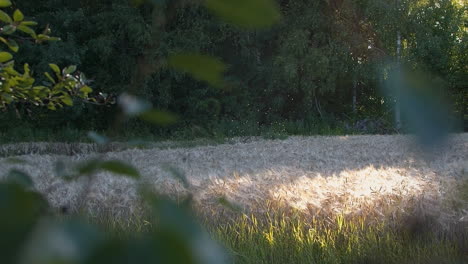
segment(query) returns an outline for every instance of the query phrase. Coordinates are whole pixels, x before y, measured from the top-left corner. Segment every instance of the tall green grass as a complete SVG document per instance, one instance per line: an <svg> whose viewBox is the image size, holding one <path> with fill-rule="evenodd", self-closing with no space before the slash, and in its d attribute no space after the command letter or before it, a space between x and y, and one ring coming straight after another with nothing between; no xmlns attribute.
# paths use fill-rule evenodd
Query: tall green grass
<svg viewBox="0 0 468 264"><path fill-rule="evenodd" d="M468 230L463 228L456 231L443 231L436 233L420 233L408 232L412 228L399 227L380 221L373 221L363 218L348 219L342 216L338 216L334 219L320 218L307 218L300 214L278 213L250 214L250 215L238 213L221 214L215 212L210 216L199 216L200 221L212 238L224 246L231 257L232 263L259 264L311 263L324 264L452 264L468 263ZM118 220L111 217L93 219L94 223L98 222L105 230L114 235L120 237L132 236L147 232L157 227L151 225L152 220L143 218Z"/></svg>
<svg viewBox="0 0 468 264"><path fill-rule="evenodd" d="M363 219L346 220L343 216L333 220L314 220L307 221L303 218L283 215L272 217L268 215L262 218L243 215L227 222L221 222L206 224L214 238L222 243L232 254L234 263L266 263L270 264L297 263L328 263L333 264L344 263L409 263L468 263L468 252L464 252L468 237L465 235L462 242L452 236L439 236L435 234L418 237L400 230L391 229L383 223L375 223L370 225Z"/></svg>

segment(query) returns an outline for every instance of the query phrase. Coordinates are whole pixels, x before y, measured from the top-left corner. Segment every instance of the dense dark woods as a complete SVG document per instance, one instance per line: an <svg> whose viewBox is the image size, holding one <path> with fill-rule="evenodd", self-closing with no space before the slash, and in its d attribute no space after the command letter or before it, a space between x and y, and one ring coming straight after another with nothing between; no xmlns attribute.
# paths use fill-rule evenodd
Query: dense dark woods
<svg viewBox="0 0 468 264"><path fill-rule="evenodd" d="M466 9L462 1L388 1L384 0L278 1L283 18L275 26L262 29L250 30L222 22L197 1L186 0L149 2L137 5L138 1L116 0L112 1L60 0L23 0L15 4L42 25L53 24L53 34L61 37L62 41L40 46L24 43L16 61L29 62L36 73L48 71L48 62L54 62L61 66L75 65L91 79L94 91L114 96L126 91L149 100L155 108L170 111L180 116L179 123L169 129L154 128L138 122L127 123L128 134L149 134L166 137L179 133L188 137L221 135L226 136L256 135L266 130L289 134L346 133L394 133L394 91L385 98L381 88L390 82L389 76L398 57L405 68L413 72L424 72L424 82L437 86L441 93L453 106L451 116L458 121L466 119L467 78ZM106 130L113 121L117 106L100 106L78 101L72 107L61 109L52 113L46 109L17 104L21 119L13 108L1 114L2 131L10 131L15 127L34 129ZM167 57L182 51L207 54L220 58L228 65L221 87L213 87L205 82L196 80L168 66ZM28 115L25 108L33 108L33 115ZM399 57L397 39L398 35L401 39Z"/></svg>

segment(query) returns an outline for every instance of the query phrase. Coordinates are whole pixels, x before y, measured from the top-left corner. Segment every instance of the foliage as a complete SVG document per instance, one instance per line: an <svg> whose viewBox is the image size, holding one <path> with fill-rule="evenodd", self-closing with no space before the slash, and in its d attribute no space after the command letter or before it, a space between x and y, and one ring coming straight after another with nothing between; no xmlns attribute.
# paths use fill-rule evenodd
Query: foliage
<svg viewBox="0 0 468 264"><path fill-rule="evenodd" d="M54 76L46 72L47 81L41 85L37 85L35 79L32 75L29 64L25 63L23 67L23 73L18 72L15 68L14 58L12 54L2 49L0 52L0 74L1 82L0 107L4 109L7 105L14 104L26 105L24 104L45 105L50 109L54 110L65 105L69 106L73 105L73 101L72 97L77 97L87 99L89 94L93 90L88 86L84 74L76 72L76 66L70 66L61 70L56 64L49 64ZM19 42L23 42L27 40L23 35L27 35L33 41L37 44L48 41L56 41L60 39L48 35L52 32L47 25L43 33L39 34L30 27L38 25L33 21L28 21L20 10L16 9L13 13L12 17L5 12L0 10L0 18L2 25L0 35L0 41L13 52L18 52L20 48ZM2 1L1 8L6 8L11 6L11 1ZM21 34L14 34L19 31Z"/></svg>
<svg viewBox="0 0 468 264"><path fill-rule="evenodd" d="M49 66L44 61L78 65L89 72L96 88L109 95L117 95L125 91L145 98L156 108L178 114L180 125L188 130L194 125L207 130L222 129L223 124L233 121L269 126L277 122L293 122L313 119L316 124L325 123L331 126L338 121L355 122L361 119L391 119L388 114L393 107L393 97L386 99L380 89L388 81L386 72L395 53L396 29L401 29L403 36L403 60L411 68L422 70L442 81L444 91L456 106L453 112L461 119L466 104L463 99L466 95L466 63L464 18L464 7L449 1L401 1L401 10L394 9L394 1L278 1L281 22L269 28L260 27L253 31L247 31L244 26L218 22L215 17L226 15L223 8L230 5L232 1L223 1L220 6L184 0L170 1L157 1L157 8L147 2L137 6L126 0L108 1L66 1L54 0L38 1L26 0L19 3L24 11L34 11L36 20L43 24L52 23L58 35L63 36L63 41L37 46L26 45L17 58L31 63L35 72L45 72ZM109 127L116 108L97 108L91 105L77 103L72 108L50 113L39 111L27 121L35 127L68 126L101 131ZM193 79L173 65L175 55L181 52L191 55L203 53L214 60L222 59L224 63L208 82L199 73ZM352 88L356 80L357 112L353 113ZM278 14L265 11L266 21L277 21ZM144 128L152 133L163 136L168 133L158 128ZM126 123L127 129L139 130L145 125ZM7 114L2 114L2 120L10 120ZM214 90L209 83L219 88Z"/></svg>

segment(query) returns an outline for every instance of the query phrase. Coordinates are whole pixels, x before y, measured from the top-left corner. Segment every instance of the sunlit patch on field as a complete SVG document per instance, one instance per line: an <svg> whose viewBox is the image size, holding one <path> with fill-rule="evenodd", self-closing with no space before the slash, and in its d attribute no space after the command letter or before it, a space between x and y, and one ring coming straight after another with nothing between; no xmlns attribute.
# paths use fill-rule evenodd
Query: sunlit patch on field
<svg viewBox="0 0 468 264"><path fill-rule="evenodd" d="M395 218L404 214L410 214L417 210L422 210L426 213L445 221L449 213L443 202L450 194L445 193L453 188L456 181L445 180L442 183L435 173L427 171L424 175L416 169L388 168L376 168L371 165L362 169L354 170L346 170L334 175L316 175L312 172L304 173L304 175L296 178L289 178L285 172L268 170L262 173L251 176L240 176L236 174L231 178L214 180L208 189L214 192L207 196L224 195L234 202L244 205L255 205L256 209L265 211L269 208L261 206L267 201L283 205L312 216L324 216L331 217L341 215L354 217L361 216L381 219L390 217Z"/></svg>
<svg viewBox="0 0 468 264"><path fill-rule="evenodd" d="M14 167L31 174L38 190L46 194L52 205L57 207L66 206L72 209L84 204L92 212L107 211L114 215L137 212L139 208L137 189L140 184L179 199L187 193L186 189L168 168L176 168L185 175L194 192L197 203L201 209L216 209L219 198L224 197L248 211L269 211L272 206L289 208L313 217L360 216L375 219L393 219L410 214L429 215L445 226L452 222L468 220L467 214L468 204L457 200L454 191L459 183L466 180L466 158L468 154L468 134L452 136L448 145L429 156L421 156L410 139L403 136L306 137L293 137L286 140L261 140L252 142L188 148L162 149L133 149L102 154L107 159L118 159L132 164L140 170L143 177L140 182L125 178L115 177L108 173L100 173L90 188L90 193L83 200L83 181L67 183L54 174L54 164L59 160L73 163L85 160L97 154L82 154L71 156L47 155L25 155L20 158L27 160L27 164L15 165L7 164L4 158L0 164L0 170L5 172Z"/></svg>

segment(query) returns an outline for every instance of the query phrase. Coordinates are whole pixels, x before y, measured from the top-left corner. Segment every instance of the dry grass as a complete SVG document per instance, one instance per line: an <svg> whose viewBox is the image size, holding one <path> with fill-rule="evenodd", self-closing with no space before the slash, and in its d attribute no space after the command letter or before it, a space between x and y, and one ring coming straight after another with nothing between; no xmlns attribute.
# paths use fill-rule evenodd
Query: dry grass
<svg viewBox="0 0 468 264"><path fill-rule="evenodd" d="M468 202L460 200L454 191L467 177L468 133L452 136L448 145L430 154L422 154L410 138L402 136L301 137L292 137L286 140L257 140L251 142L187 148L159 149L132 149L101 154L107 159L119 159L130 163L139 168L143 176L140 182L113 176L108 173L100 173L91 187L86 203L91 214L105 210L116 216L139 211L138 184L143 184L159 192L179 197L183 196L187 191L177 179L173 177L167 167L175 167L184 173L192 186L198 206L208 212L219 209L218 198L225 197L247 210L263 213L273 208L289 208L308 216L334 220L336 216L363 217L372 221L384 219L404 219L408 216L415 215L432 219L439 226L448 228L453 224L466 226L468 222ZM18 165L7 164L6 159L0 159L0 171L5 172L14 167L21 169L32 176L38 190L45 193L52 205L76 208L82 201L80 195L84 181L77 181L69 184L54 175L54 163L59 160L72 163L86 160L96 155L88 145L83 145L85 149L79 153L71 156L34 154L20 156L28 164ZM61 148L66 149L69 145L63 144Z"/></svg>

